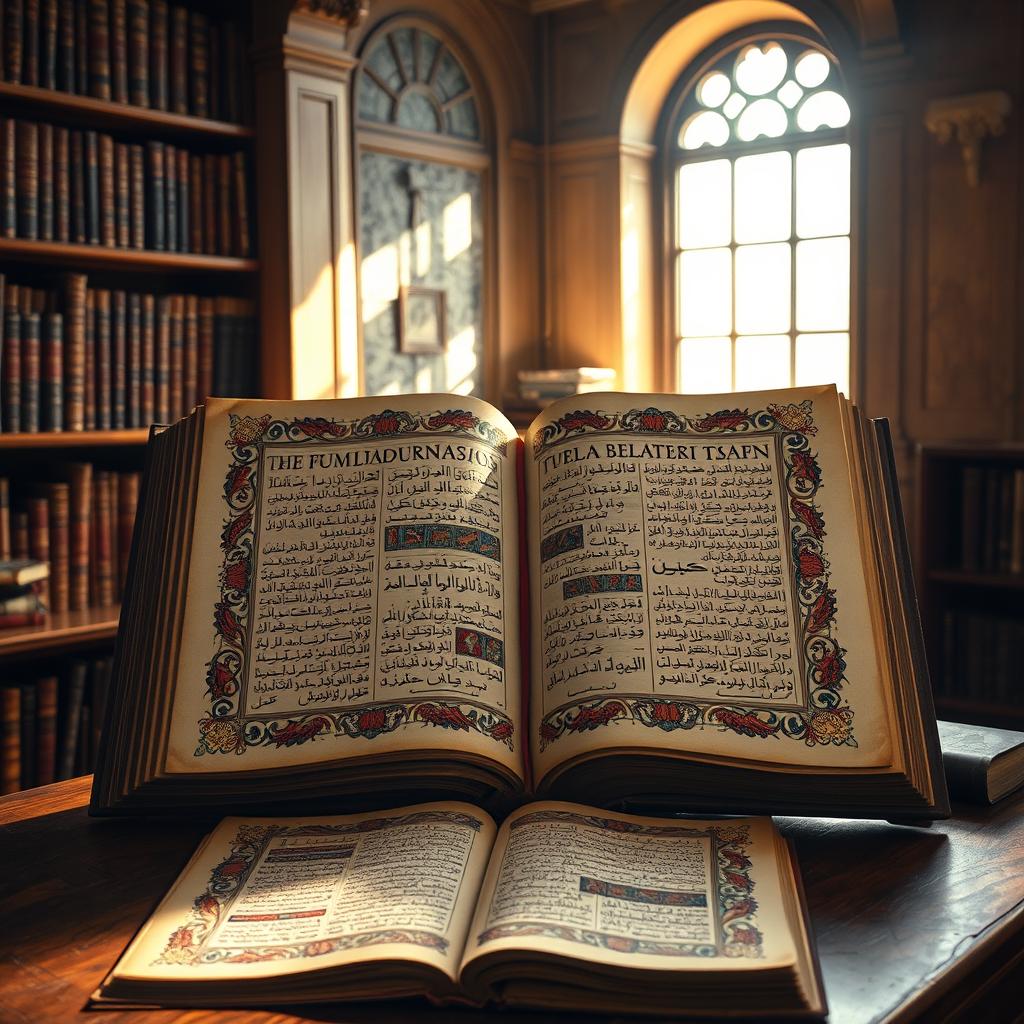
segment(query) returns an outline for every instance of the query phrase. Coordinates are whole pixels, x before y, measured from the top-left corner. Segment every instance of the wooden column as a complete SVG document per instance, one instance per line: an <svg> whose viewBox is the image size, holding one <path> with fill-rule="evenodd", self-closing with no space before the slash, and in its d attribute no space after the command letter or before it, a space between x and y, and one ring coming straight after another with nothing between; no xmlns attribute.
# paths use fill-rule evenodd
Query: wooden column
<svg viewBox="0 0 1024 1024"><path fill-rule="evenodd" d="M259 208L259 254L261 262L262 386L265 395L280 398L325 398L355 395L358 387L358 316L350 118L351 69L357 61L347 48L347 35L367 10L359 0L261 0L253 5L254 38L253 62L257 143L257 192Z"/></svg>

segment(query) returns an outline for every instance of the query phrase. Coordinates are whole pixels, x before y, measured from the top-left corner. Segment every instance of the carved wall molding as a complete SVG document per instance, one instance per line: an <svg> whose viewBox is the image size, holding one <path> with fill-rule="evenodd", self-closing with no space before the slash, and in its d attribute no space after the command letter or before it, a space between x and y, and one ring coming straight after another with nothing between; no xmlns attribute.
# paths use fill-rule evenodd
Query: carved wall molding
<svg viewBox="0 0 1024 1024"><path fill-rule="evenodd" d="M1010 96L1004 91L989 91L930 101L926 109L924 124L942 145L954 139L960 146L965 165L967 183L976 188L980 181L981 145L985 137L1002 135L1012 106Z"/></svg>
<svg viewBox="0 0 1024 1024"><path fill-rule="evenodd" d="M369 12L369 0L292 0L291 5L293 10L299 12L339 22L345 24L347 28L353 29L361 23Z"/></svg>

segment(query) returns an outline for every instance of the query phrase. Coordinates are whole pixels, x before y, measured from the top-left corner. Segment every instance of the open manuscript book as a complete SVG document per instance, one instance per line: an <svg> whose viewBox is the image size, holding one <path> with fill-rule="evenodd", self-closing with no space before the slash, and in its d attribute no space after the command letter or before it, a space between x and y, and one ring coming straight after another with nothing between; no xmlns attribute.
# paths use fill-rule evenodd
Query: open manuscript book
<svg viewBox="0 0 1024 1024"><path fill-rule="evenodd" d="M928 818L949 813L888 437L830 387L706 397L594 394L557 401L533 422L523 443L499 411L475 399L437 395L312 402L215 400L152 438L117 648L113 687L91 804L95 814L324 799L346 811L424 798L517 799L526 793L612 804L625 800L679 809Z"/></svg>
<svg viewBox="0 0 1024 1024"><path fill-rule="evenodd" d="M470 804L437 803L348 817L227 819L203 842L178 880L93 997L97 1005L237 1006L427 995L439 1000L546 1007L557 1010L711 1016L823 1016L826 1008L806 923L802 892L788 848L768 819L670 820L629 816L566 803L535 803L517 810L498 828L487 814Z"/></svg>

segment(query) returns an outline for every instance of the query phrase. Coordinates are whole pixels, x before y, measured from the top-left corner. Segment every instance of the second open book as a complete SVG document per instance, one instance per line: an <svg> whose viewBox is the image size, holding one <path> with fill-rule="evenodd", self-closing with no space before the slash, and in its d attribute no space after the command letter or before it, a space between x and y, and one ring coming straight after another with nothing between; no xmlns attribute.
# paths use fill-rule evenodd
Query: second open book
<svg viewBox="0 0 1024 1024"><path fill-rule="evenodd" d="M485 800L532 792L608 805L622 800L681 808L935 818L948 810L888 437L830 387L722 396L587 395L556 402L533 422L523 442L497 409L471 398L437 395L313 402L213 401L151 440L92 808L99 813L330 799L348 808L443 797Z"/></svg>

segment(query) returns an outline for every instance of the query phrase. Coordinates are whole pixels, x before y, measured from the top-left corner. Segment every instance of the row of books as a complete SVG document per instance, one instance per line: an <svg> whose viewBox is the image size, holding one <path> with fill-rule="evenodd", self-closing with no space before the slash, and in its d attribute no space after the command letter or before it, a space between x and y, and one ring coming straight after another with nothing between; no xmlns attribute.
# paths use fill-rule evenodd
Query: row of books
<svg viewBox="0 0 1024 1024"><path fill-rule="evenodd" d="M91 773L98 745L111 669L111 657L87 659L71 660L51 674L4 682L0 687L0 742L0 792L9 793Z"/></svg>
<svg viewBox="0 0 1024 1024"><path fill-rule="evenodd" d="M236 122L242 119L243 42L238 27L230 21L213 21L206 12L168 4L163 0L5 0L3 7L3 77L7 82L34 86L184 114Z"/></svg>
<svg viewBox="0 0 1024 1024"><path fill-rule="evenodd" d="M961 503L960 568L966 571L1020 574L1024 571L1024 467L968 465L961 467Z"/></svg>
<svg viewBox="0 0 1024 1024"><path fill-rule="evenodd" d="M209 395L242 396L254 394L257 367L254 308L250 300L189 294L158 295L89 287L86 274L64 274L59 287L46 289L11 283L0 273L0 425L3 432L71 431L136 428L179 418Z"/></svg>
<svg viewBox="0 0 1024 1024"><path fill-rule="evenodd" d="M247 257L252 252L245 152L196 153L155 139L140 143L117 140L110 134L6 117L0 119L0 232L5 237L163 251Z"/></svg>
<svg viewBox="0 0 1024 1024"><path fill-rule="evenodd" d="M985 703L1020 706L1021 690L1016 654L1024 644L1024 620L990 612L962 609L947 609L943 617L943 656L941 666L935 666L933 683L939 695Z"/></svg>
<svg viewBox="0 0 1024 1024"><path fill-rule="evenodd" d="M140 472L103 469L85 461L54 466L45 477L34 479L0 477L0 561L30 559L49 563L49 578L38 586L46 607L56 612L114 605L120 598L124 587L140 484ZM28 614L24 618L4 619L5 627L31 625L39 621Z"/></svg>

